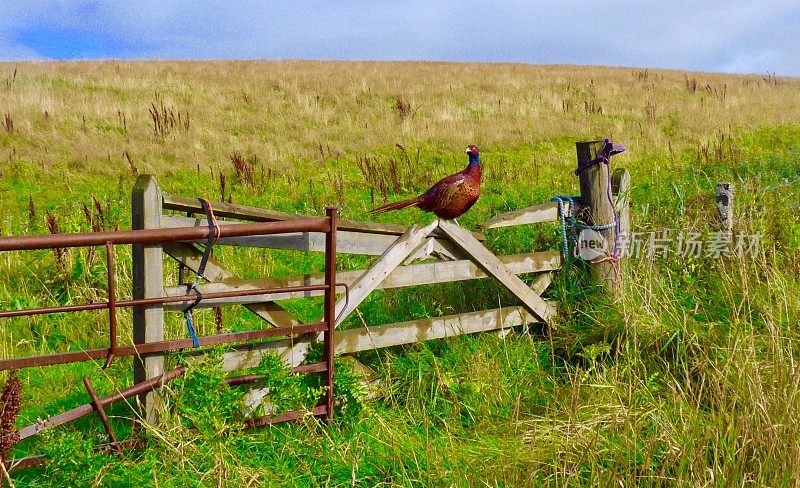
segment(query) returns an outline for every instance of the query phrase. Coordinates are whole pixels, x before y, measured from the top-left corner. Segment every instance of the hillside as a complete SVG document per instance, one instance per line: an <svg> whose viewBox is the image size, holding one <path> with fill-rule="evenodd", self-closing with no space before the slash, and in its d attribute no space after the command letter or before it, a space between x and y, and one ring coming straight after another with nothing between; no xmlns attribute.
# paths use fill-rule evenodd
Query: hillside
<svg viewBox="0 0 800 488"><path fill-rule="evenodd" d="M110 62L0 63L0 235L12 235L130 227L130 192L137 174L153 173L167 192L309 214L321 214L325 204L339 204L345 218L364 219L375 204L416 194L438 178L463 168L466 143L478 144L485 167L482 200L459 221L467 228L500 212L546 201L555 194L577 194L574 141L609 137L628 148L613 163L631 170L633 231L712 232L715 184L724 180L736 184L736 234L760 236L760 248L746 259L644 255L623 264L623 297L615 301L593 290L578 267L563 271L549 293L560 305L561 315L549 341L539 330L502 339L490 334L419 344L360 356L384 381L382 398L362 402L329 426L311 422L247 432L237 428L233 413L218 406L229 392L211 389L203 399L191 391L219 378L212 363L172 389L175 410L156 428L146 431L148 448L128 452L123 460L89 450L104 437L95 417L17 447L18 456L46 450L57 461L48 467L13 475L15 486L213 486L334 486L725 485L792 486L800 476L800 373L797 367L800 306L800 79L598 67L481 64L341 62ZM81 251L65 255L6 253L0 261L0 310L102 299L104 264ZM494 287L468 283L378 294L363 304L358 320L370 325L506 304L508 297ZM86 401L80 376L90 373L103 394L131 383L130 362L118 361L106 378L95 364L21 371L23 408L18 426ZM78 316L2 322L1 357L102 345L106 325L89 312ZM255 274L308 272L322 261L248 249L219 256L238 271ZM487 245L507 253L560 247L556 225L524 231L487 233ZM131 410L122 404L111 413L122 435L130 431ZM414 210L379 217L383 222L412 223L428 219ZM207 311L197 315L201 331L215 328L215 316ZM225 327L253 319L239 312L225 313ZM183 404L208 423L192 431ZM130 292L130 275L120 272L120 296ZM313 317L317 309L290 303L301 316ZM342 267L361 267L368 259L346 258ZM130 336L129 313L120 315L124 337ZM171 331L181 335L183 326L175 317ZM130 256L122 255L119 267L129 266Z"/></svg>

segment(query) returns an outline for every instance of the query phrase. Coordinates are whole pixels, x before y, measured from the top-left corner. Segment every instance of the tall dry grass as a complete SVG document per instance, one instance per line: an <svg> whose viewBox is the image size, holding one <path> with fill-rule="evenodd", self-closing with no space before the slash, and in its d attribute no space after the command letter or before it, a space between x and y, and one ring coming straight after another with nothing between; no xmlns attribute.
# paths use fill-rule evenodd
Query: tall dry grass
<svg viewBox="0 0 800 488"><path fill-rule="evenodd" d="M7 138L0 151L0 159L34 162L45 168L74 168L109 173L123 169L123 153L134 158L141 172L161 173L176 168L194 169L197 164L222 167L233 149L255 155L265 164L288 172L287 162L317 159L320 146L337 156L353 158L363 153L386 152L398 142L412 150L420 146L447 153L473 141L489 151L522 144L539 145L543 162L557 164L572 150L551 145L562 138L609 136L626 143L637 153L668 151L675 153L710 145L722 135L729 136L737 127L796 122L800 107L800 83L796 79L617 68L553 66L422 63L338 62L106 62L0 64L10 78L16 69L15 83L0 91L0 106L13 122L13 139Z"/></svg>

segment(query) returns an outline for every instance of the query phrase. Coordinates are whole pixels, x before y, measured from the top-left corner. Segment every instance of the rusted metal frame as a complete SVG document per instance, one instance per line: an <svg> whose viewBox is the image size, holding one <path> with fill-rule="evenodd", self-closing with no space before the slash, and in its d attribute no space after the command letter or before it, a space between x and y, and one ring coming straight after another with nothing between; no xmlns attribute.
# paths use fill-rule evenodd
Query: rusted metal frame
<svg viewBox="0 0 800 488"><path fill-rule="evenodd" d="M300 419L303 416L309 414L312 416L320 416L325 415L329 419L332 415L332 410L325 404L319 405L307 412L296 410L287 412L277 415L268 415L261 417L249 419L245 422L245 428L252 428L261 427L278 423Z"/></svg>
<svg viewBox="0 0 800 488"><path fill-rule="evenodd" d="M278 336L293 336L325 331L327 325L323 322L290 327L262 329L201 336L199 340L200 347L207 346L261 339ZM13 358L0 360L0 371L85 361L106 359L108 355L108 348L102 348L17 358ZM120 346L116 348L116 357L142 356L184 349L193 349L193 343L191 338L186 338Z"/></svg>
<svg viewBox="0 0 800 488"><path fill-rule="evenodd" d="M177 339L171 340L124 346L117 346L114 341L113 349L94 349L8 359L0 359L0 371L30 367L44 366L103 359L108 363L108 358L112 353L116 356L126 356L143 355L193 347L192 339ZM305 333L324 331L325 321L313 324L218 334L199 337L200 346L213 345L285 335L301 335ZM0 312L0 318L82 310L95 310L108 307L108 303L93 303L83 305ZM247 290L228 292L206 293L205 298L222 298L276 292L309 291L329 288L326 284L266 289ZM115 303L117 307L160 304L185 300L193 298L190 294L185 296L162 297L121 301ZM343 283L334 283L333 287L341 286L345 288L347 296L347 285Z"/></svg>
<svg viewBox="0 0 800 488"><path fill-rule="evenodd" d="M98 411L110 405L159 388L187 372L187 366L180 366L157 377L121 390L114 394L97 399L93 398L91 403L82 405L53 416L43 421L25 427L19 430L20 440L30 437L43 430L61 425L78 419L91 413L96 410ZM325 362L298 366L290 369L290 374L307 374L324 372L328 369ZM266 376L251 374L231 377L225 380L229 386L237 386L253 383L267 378Z"/></svg>
<svg viewBox="0 0 800 488"><path fill-rule="evenodd" d="M109 420L102 403L98 397L92 385L88 376L84 376L83 381L87 391L91 399L91 403L94 409L98 414L110 440L110 444L121 458L122 455L122 450L112 429Z"/></svg>
<svg viewBox="0 0 800 488"><path fill-rule="evenodd" d="M0 238L0 251L16 251L76 247L101 246L110 241L115 245L128 244L156 244L167 242L207 239L213 230L207 226L201 227L190 227L101 232L22 236L13 236ZM232 224L219 227L219 238L264 235L298 232L319 232L326 233L330 231L329 219L325 218L309 218L297 220L238 224Z"/></svg>
<svg viewBox="0 0 800 488"><path fill-rule="evenodd" d="M104 407L117 402L158 388L171 381L184 373L188 367L180 366L161 375L117 392L117 393L99 399L99 403ZM45 429L61 425L68 422L73 421L86 415L91 413L94 409L91 402L53 416L45 420L25 427L19 430L20 440L30 437Z"/></svg>
<svg viewBox="0 0 800 488"><path fill-rule="evenodd" d="M227 298L267 294L288 293L321 290L325 290L328 285L320 284L318 285L303 285L287 287L265 288L249 290L239 290L223 292L212 292L203 294L204 299ZM82 311L101 310L109 307L109 302L94 302L85 304L31 309L0 311L0 318L39 315L57 313ZM125 308L139 306L148 306L191 301L197 298L195 294L180 295L115 301L115 307L121 307Z"/></svg>
<svg viewBox="0 0 800 488"><path fill-rule="evenodd" d="M109 301L105 303L92 303L83 305L0 312L0 317L8 317L109 308L110 348L0 360L0 370L106 358L106 368L115 356L144 355L185 348L192 339L153 342L118 348L116 344L116 306L136 306L161 304L184 300L190 296L162 297L116 302L113 245L153 243L175 240L188 240L196 237L196 228L182 229L150 230L41 236L26 236L0 239L0 250L26 250L99 245L98 239L106 242L109 284ZM204 336L200 345L208 345L264 338L277 335L307 334L321 331L326 333L325 359L323 363L299 366L292 369L293 373L327 372L326 404L315 407L311 413L331 418L333 407L333 329L335 325L334 308L329 305L335 302L335 271L336 208L329 208L327 219L305 219L299 226L294 222L282 222L262 228L260 224L243 224L227 227L225 235L254 235L295 231L296 226L311 231L326 232L326 284L208 294L208 298L220 298L272 292L311 291L317 289L326 289L326 320L320 323L299 326ZM84 383L92 400L90 404L81 406L20 430L20 439L27 438L45 428L63 424L81 417L94 410L98 412L115 449L120 453L120 448L103 407L117 401L131 397L159 387L184 373L187 368L179 367L165 374L138 384L109 397L99 399L87 377ZM248 422L255 426L300 418L301 412L288 412L278 416L268 416ZM261 379L257 374L227 380L232 384L244 384ZM322 225L318 230L309 225L309 220L319 221ZM185 235L184 230L192 231L190 235ZM347 285L341 284L349 295ZM212 232L209 227L204 233Z"/></svg>
<svg viewBox="0 0 800 488"><path fill-rule="evenodd" d="M107 369L111 364L115 356L117 344L117 335L116 330L117 326L116 303L115 261L113 243L107 240L106 244L107 266L107 271L108 289L107 287L108 299L107 305L109 312L109 328L110 344L107 357L103 369Z"/></svg>
<svg viewBox="0 0 800 488"><path fill-rule="evenodd" d="M333 416L334 392L334 332L337 320L336 313L336 296L335 292L336 276L336 247L337 207L327 207L326 213L330 223L331 231L326 234L325 252L326 256L325 272L324 321L327 326L324 332L324 360L327 366L326 383L327 388L325 396L325 415L328 420L332 420ZM347 301L349 301L349 288L345 287Z"/></svg>

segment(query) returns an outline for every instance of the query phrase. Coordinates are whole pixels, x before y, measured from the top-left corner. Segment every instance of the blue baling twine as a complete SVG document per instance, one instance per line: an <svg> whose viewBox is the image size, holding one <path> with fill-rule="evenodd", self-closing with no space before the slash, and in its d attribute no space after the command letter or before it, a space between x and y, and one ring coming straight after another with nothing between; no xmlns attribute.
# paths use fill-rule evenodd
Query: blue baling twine
<svg viewBox="0 0 800 488"><path fill-rule="evenodd" d="M569 241L567 231L566 214L564 205L565 201L570 203L570 229L588 229L596 231L615 229L614 249L610 259L615 261L619 259L619 238L620 224L618 214L611 195L611 189L610 156L624 151L624 146L614 146L609 139L605 139L603 150L599 156L585 164L580 164L575 174L579 174L593 165L602 163L606 165L609 184L607 194L608 199L614 214L614 222L597 225L589 225L578 221L575 210L576 202L580 202L580 197L559 195L552 197L550 201L558 202L562 238L563 254L565 261L569 256ZM577 236L572 232L572 240L576 242Z"/></svg>
<svg viewBox="0 0 800 488"><path fill-rule="evenodd" d="M199 339L196 333L193 322L191 314L189 311L184 311L184 317L186 322L187 328L188 333L192 341L194 347L196 348L200 346Z"/></svg>
<svg viewBox="0 0 800 488"><path fill-rule="evenodd" d="M198 348L200 344L192 318L191 312L204 297L197 287L204 277L204 272L209 259L213 245L220 236L220 229L210 203L206 200L200 197L199 201L207 217L209 229L209 233L205 248L198 267L195 274L195 279L193 283L187 285L187 289L186 293L194 292L196 297L193 303L183 309L183 312L186 323L188 333L192 341L193 347Z"/></svg>
<svg viewBox="0 0 800 488"><path fill-rule="evenodd" d="M576 216L574 211L575 203L580 197L558 195L553 197L552 197L550 201L554 201L558 203L558 208L559 212L562 238L563 256L565 260L569 258L569 246L565 210L564 202L570 202L570 227L575 229L576 223ZM575 240L576 236L573 236L573 240Z"/></svg>

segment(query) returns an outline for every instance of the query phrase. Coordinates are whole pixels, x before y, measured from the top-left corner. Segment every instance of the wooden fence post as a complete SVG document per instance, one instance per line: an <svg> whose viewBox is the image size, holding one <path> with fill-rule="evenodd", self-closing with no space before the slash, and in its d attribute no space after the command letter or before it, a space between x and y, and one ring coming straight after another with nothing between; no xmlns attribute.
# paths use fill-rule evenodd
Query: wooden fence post
<svg viewBox="0 0 800 488"><path fill-rule="evenodd" d="M163 270L162 245L132 245L133 268L132 273L132 295L134 299L164 296L163 283ZM155 178L150 175L142 175L137 180L132 192L132 226L134 230L159 228L162 211L162 195ZM133 339L135 344L164 340L164 314L162 305L133 307ZM164 356L151 356L146 358L134 357L134 384L164 374ZM149 423L155 421L156 413L155 405L156 401L154 392L150 392L139 397L143 409L142 414Z"/></svg>
<svg viewBox="0 0 800 488"><path fill-rule="evenodd" d="M617 211L619 222L619 232L620 236L626 236L629 240L631 236L630 211L631 202L630 197L630 174L628 170L624 168L618 168L612 172L612 190L614 197L614 204Z"/></svg>
<svg viewBox="0 0 800 488"><path fill-rule="evenodd" d="M719 221L719 230L729 233L733 232L734 217L733 214L733 200L734 188L732 183L726 182L718 182L716 189L716 199Z"/></svg>
<svg viewBox="0 0 800 488"><path fill-rule="evenodd" d="M581 203L584 208L588 208L586 218L588 225L601 225L613 223L615 217L613 201L609 197L611 193L611 180L606 164L594 164L579 173L579 177L581 196ZM594 259L590 264L590 275L595 282L605 285L612 290L618 289L619 282L617 268L618 264L609 259ZM602 151L604 147L604 141L576 142L578 168L582 167L596 158ZM613 228L595 231L602 236L605 243L607 253L612 254L617 230Z"/></svg>

